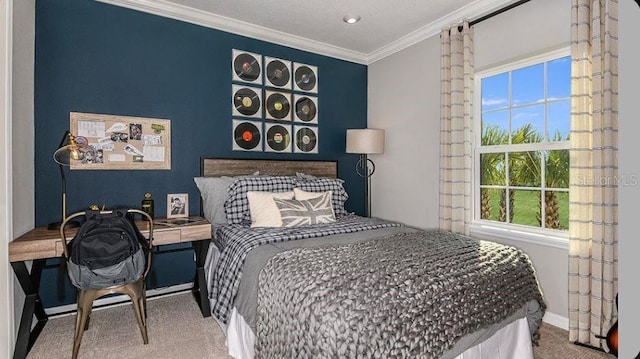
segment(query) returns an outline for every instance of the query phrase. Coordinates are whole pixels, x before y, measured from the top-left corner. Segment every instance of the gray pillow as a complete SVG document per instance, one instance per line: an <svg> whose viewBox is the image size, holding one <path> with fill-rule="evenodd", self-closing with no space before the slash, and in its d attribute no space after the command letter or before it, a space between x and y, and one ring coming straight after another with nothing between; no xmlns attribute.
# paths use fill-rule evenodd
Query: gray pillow
<svg viewBox="0 0 640 359"><path fill-rule="evenodd" d="M195 177L194 180L200 192L203 203L203 213L206 219L213 224L226 224L227 222L226 216L224 208L224 203L228 196L228 187L232 184L235 179L234 177Z"/></svg>
<svg viewBox="0 0 640 359"><path fill-rule="evenodd" d="M226 176L216 177L194 177L194 181L200 191L202 200L203 214L208 221L213 224L228 224L224 207L224 203L229 196L228 189L231 184L237 179L247 177L252 177L261 175L259 171L256 171L250 175L230 177Z"/></svg>
<svg viewBox="0 0 640 359"><path fill-rule="evenodd" d="M291 200L276 198L272 198L281 213L282 223L282 227L292 227L327 223L331 223L336 221L332 203L331 193L327 192L318 197L307 200Z"/></svg>

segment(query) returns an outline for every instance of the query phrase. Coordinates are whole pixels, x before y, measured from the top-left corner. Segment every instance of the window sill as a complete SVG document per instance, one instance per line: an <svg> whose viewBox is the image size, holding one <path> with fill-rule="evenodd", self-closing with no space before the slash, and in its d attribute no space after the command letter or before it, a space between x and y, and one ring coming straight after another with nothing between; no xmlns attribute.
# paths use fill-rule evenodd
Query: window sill
<svg viewBox="0 0 640 359"><path fill-rule="evenodd" d="M532 229L514 225L504 225L491 222L478 221L471 224L470 231L471 235L481 236L481 237L501 239L504 240L530 243L538 245L552 247L567 250L569 249L569 237L568 232L555 230Z"/></svg>

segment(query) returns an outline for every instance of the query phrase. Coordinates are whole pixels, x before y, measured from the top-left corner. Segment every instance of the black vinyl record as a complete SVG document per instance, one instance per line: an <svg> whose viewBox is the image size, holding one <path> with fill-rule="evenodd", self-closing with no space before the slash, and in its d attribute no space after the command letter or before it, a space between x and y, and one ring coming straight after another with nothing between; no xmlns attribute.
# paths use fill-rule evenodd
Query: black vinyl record
<svg viewBox="0 0 640 359"><path fill-rule="evenodd" d="M266 70L267 78L272 85L280 87L287 85L289 83L291 75L289 69L282 61L278 60L273 60L268 63Z"/></svg>
<svg viewBox="0 0 640 359"><path fill-rule="evenodd" d="M260 98L256 92L248 88L241 88L235 92L233 102L234 100L234 105L237 111L243 115L250 116L255 114L259 110L260 106Z"/></svg>
<svg viewBox="0 0 640 359"><path fill-rule="evenodd" d="M299 67L295 71L295 82L299 88L305 91L309 91L313 90L316 84L316 76L313 70L309 67L304 65Z"/></svg>
<svg viewBox="0 0 640 359"><path fill-rule="evenodd" d="M270 148L276 151L281 151L286 150L289 146L291 140L289 131L286 127L279 125L274 125L267 130L267 143Z"/></svg>
<svg viewBox="0 0 640 359"><path fill-rule="evenodd" d="M273 118L278 119L282 119L288 116L290 109L290 105L289 101L286 96L280 93L272 93L267 97L266 102L266 107L267 111Z"/></svg>
<svg viewBox="0 0 640 359"><path fill-rule="evenodd" d="M302 97L297 100L295 104L295 108L296 116L301 120L305 122L311 121L315 118L317 109L314 101L308 97Z"/></svg>
<svg viewBox="0 0 640 359"><path fill-rule="evenodd" d="M234 70L238 77L243 80L248 81L255 81L259 76L261 72L260 64L258 60L253 56L249 54L245 53L241 53L235 58L234 63Z"/></svg>
<svg viewBox="0 0 640 359"><path fill-rule="evenodd" d="M296 145L298 149L304 152L308 152L313 151L316 146L317 142L316 135L312 129L305 127L299 129L296 133Z"/></svg>
<svg viewBox="0 0 640 359"><path fill-rule="evenodd" d="M244 149L248 150L253 149L259 144L260 140L260 132L257 127L253 124L248 122L244 122L237 125L234 131L234 139L237 145Z"/></svg>

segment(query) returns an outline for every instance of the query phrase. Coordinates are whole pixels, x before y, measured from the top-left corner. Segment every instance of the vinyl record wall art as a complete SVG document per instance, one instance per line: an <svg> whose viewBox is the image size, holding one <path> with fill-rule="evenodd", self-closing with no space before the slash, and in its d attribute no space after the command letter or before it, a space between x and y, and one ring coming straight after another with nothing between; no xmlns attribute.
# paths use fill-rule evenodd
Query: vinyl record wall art
<svg viewBox="0 0 640 359"><path fill-rule="evenodd" d="M262 123L258 121L253 121L233 120L233 150L244 151L262 151L262 145L261 141L262 135Z"/></svg>
<svg viewBox="0 0 640 359"><path fill-rule="evenodd" d="M318 154L318 125L319 121L318 70L317 66L310 65L272 56L268 56L239 49L232 49L231 63L232 69L231 103L232 133L232 151L263 151L277 153L289 153Z"/></svg>
<svg viewBox="0 0 640 359"><path fill-rule="evenodd" d="M266 90L265 93L265 118L269 120L287 121L291 121L291 96L289 93Z"/></svg>
<svg viewBox="0 0 640 359"><path fill-rule="evenodd" d="M297 124L294 128L295 135L294 140L295 142L294 153L318 153L318 127L297 126Z"/></svg>
<svg viewBox="0 0 640 359"><path fill-rule="evenodd" d="M294 121L298 122L302 122L316 124L318 123L318 116L317 105L318 101L317 97L295 94L294 97Z"/></svg>
<svg viewBox="0 0 640 359"><path fill-rule="evenodd" d="M232 112L233 116L257 117L258 118L262 117L262 89L233 84L232 87L233 98L232 99Z"/></svg>
<svg viewBox="0 0 640 359"><path fill-rule="evenodd" d="M247 82L262 85L262 57L261 55L234 49L232 51L233 57L232 72L234 81Z"/></svg>
<svg viewBox="0 0 640 359"><path fill-rule="evenodd" d="M294 90L313 93L317 93L318 77L317 73L318 71L317 67L309 65L297 63L294 62L293 66L294 72Z"/></svg>
<svg viewBox="0 0 640 359"><path fill-rule="evenodd" d="M273 124L265 124L266 143L265 147L265 151L270 152L291 152L291 125Z"/></svg>
<svg viewBox="0 0 640 359"><path fill-rule="evenodd" d="M291 61L279 59L271 57L265 57L265 79L266 77L265 85L268 86L290 90L292 82L291 79L292 78L291 71L292 62Z"/></svg>

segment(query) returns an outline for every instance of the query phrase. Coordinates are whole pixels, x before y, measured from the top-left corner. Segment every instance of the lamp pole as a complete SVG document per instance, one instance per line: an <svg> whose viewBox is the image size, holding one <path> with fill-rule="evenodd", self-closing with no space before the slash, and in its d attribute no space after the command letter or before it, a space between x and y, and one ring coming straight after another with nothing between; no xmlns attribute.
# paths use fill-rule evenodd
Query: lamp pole
<svg viewBox="0 0 640 359"><path fill-rule="evenodd" d="M365 187L366 209L365 217L371 217L371 177L375 171L375 164L372 160L367 157L367 154L360 154L360 158L356 164L356 173L360 176L366 179Z"/></svg>

